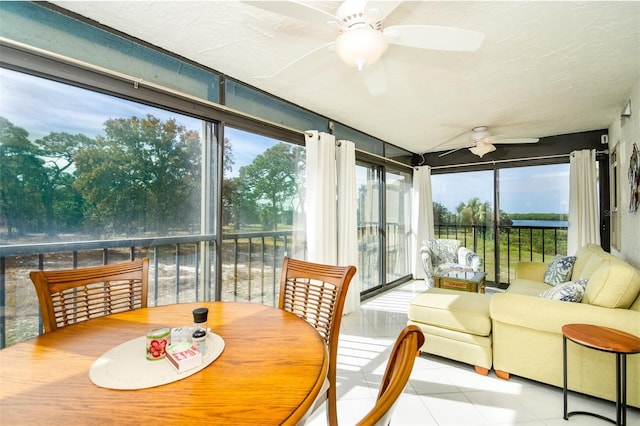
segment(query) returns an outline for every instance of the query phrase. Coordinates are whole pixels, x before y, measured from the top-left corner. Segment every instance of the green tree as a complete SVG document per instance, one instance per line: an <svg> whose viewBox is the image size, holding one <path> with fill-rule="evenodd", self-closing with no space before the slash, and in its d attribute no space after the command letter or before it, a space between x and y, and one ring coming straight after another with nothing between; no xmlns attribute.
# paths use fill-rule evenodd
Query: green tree
<svg viewBox="0 0 640 426"><path fill-rule="evenodd" d="M451 214L447 208L443 205L437 202L433 202L434 215L434 219L435 225L444 225L449 223L450 218Z"/></svg>
<svg viewBox="0 0 640 426"><path fill-rule="evenodd" d="M40 187L42 196L42 203L44 208L45 228L48 234L55 234L58 230L58 225L66 224L67 226L81 223L82 207L81 198L75 192L73 185L75 177L69 174L78 152L84 147L88 147L93 143L92 139L82 134L57 133L53 132L43 138L36 141L35 145L40 149L40 155L47 159L41 175ZM56 203L63 197L68 201L56 207ZM72 203L67 202L74 199ZM69 220L72 216L75 219Z"/></svg>
<svg viewBox="0 0 640 426"><path fill-rule="evenodd" d="M500 209L499 224L501 226L512 226L513 222L509 214L501 210Z"/></svg>
<svg viewBox="0 0 640 426"><path fill-rule="evenodd" d="M240 230L241 202L240 202L242 195L239 190L239 177L228 177L227 174L232 172L235 161L232 145L228 138L224 138L224 142L223 161L224 161L223 168L224 175L222 187L222 225L233 224L233 229Z"/></svg>
<svg viewBox="0 0 640 426"><path fill-rule="evenodd" d="M456 209L458 213L460 224L465 225L478 225L482 224L486 225L488 219L491 220L492 214L491 204L488 202L481 202L479 198L474 197L466 203L462 202L458 205Z"/></svg>
<svg viewBox="0 0 640 426"><path fill-rule="evenodd" d="M77 180L75 185L89 204L88 214L93 224L103 230L109 230L117 235L151 231L165 233L168 229L189 230L199 216L200 148L200 138L198 132L185 129L172 119L163 122L151 114L142 119L137 117L113 119L105 121L105 136L96 137L95 143L79 150L76 158Z"/></svg>
<svg viewBox="0 0 640 426"><path fill-rule="evenodd" d="M25 129L15 126L4 117L0 117L0 224L4 223L8 238L15 234L21 235L29 230L38 228L42 210L41 198L39 188L41 177L43 162L37 155L39 150L28 140L28 133Z"/></svg>
<svg viewBox="0 0 640 426"><path fill-rule="evenodd" d="M252 205L259 213L263 228L267 230L277 230L278 225L281 221L281 215L286 210L293 209L293 202L298 191L297 184L297 178L299 167L298 157L299 151L289 144L279 143L257 156L251 164L240 168L239 177L239 193L244 195L240 202L242 207Z"/></svg>

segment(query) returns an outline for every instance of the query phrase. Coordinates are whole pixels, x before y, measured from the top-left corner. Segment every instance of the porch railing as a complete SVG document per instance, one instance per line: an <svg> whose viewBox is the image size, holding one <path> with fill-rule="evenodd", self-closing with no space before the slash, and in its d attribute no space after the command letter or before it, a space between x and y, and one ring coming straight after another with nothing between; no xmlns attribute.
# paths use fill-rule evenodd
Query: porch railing
<svg viewBox="0 0 640 426"><path fill-rule="evenodd" d="M487 280L491 281L500 286L505 287L515 278L515 264L520 261L547 261L555 255L567 253L567 227L557 226L553 227L539 226L503 226L495 227L480 225L436 225L435 231L436 238L447 238L461 240L463 245L475 251L483 259L483 268L487 275Z"/></svg>
<svg viewBox="0 0 640 426"><path fill-rule="evenodd" d="M37 335L42 332L42 323L36 294L28 274L33 270L76 268L116 262L145 257L150 257L149 288L149 306L208 300L242 301L276 306L281 262L292 246L293 233L289 231L275 232L248 232L224 234L218 251L215 235L207 235L155 238L147 238L0 246L0 337L0 348ZM220 287L213 285L217 281L216 258L221 255Z"/></svg>
<svg viewBox="0 0 640 426"><path fill-rule="evenodd" d="M292 254L294 234L290 231L271 232L245 232L224 234L218 250L215 235L150 238L0 246L0 348L37 335L42 331L42 327L36 294L28 275L31 270L73 268L110 263L144 257L150 257L149 306L205 300L243 301L275 306L277 302L280 272L283 256ZM499 227L497 246L493 229L479 226L436 226L436 237L458 239L481 256L488 280L507 285L513 277L515 263L519 260L545 260L556 253L566 253L566 228L528 227ZM359 229L359 269L363 291L381 280L377 257L379 250L378 231L365 228ZM396 250L389 259L406 262L409 250L405 243L406 237L387 248ZM220 256L221 271L215 271L216 257ZM214 285L220 275L220 286ZM496 261L496 246L499 254Z"/></svg>

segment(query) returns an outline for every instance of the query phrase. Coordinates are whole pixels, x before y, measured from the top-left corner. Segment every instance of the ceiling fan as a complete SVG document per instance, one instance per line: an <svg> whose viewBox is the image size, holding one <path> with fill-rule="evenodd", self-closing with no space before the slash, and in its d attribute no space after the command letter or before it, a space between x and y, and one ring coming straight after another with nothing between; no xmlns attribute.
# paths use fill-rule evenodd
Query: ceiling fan
<svg viewBox="0 0 640 426"><path fill-rule="evenodd" d="M403 2L397 1L387 1L369 2L362 0L343 0L334 15L325 11L297 1L244 1L250 5L282 15L317 24L330 25L336 29L337 36L335 40L317 48L288 64L270 77L273 77L297 63L309 61L311 56L326 56L331 49L348 65L354 67L360 71L372 70L364 75L365 82L372 94L381 94L386 86L386 79L382 65L379 59L391 44L423 49L470 52L478 50L484 40L484 33L451 27L427 25L394 25L385 27L382 22Z"/></svg>
<svg viewBox="0 0 640 426"><path fill-rule="evenodd" d="M496 150L495 144L517 144L536 143L540 140L537 138L511 138L500 135L492 135L489 131L487 126L477 126L472 129L469 138L469 143L464 146L459 147L443 153L438 156L441 157L462 149L467 148L474 154L481 158L486 154Z"/></svg>

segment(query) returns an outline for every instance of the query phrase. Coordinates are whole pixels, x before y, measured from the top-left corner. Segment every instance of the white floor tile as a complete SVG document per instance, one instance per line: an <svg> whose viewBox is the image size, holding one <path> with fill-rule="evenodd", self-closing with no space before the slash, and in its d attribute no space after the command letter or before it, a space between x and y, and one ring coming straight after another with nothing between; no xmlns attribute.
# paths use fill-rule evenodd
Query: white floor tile
<svg viewBox="0 0 640 426"><path fill-rule="evenodd" d="M535 421L536 418L524 405L511 395L500 391L475 391L473 392L465 392L464 394L491 425L506 424L512 424Z"/></svg>
<svg viewBox="0 0 640 426"><path fill-rule="evenodd" d="M473 426L490 425L482 414L463 393L449 393L443 394L420 396L439 426L464 426L466 425Z"/></svg>

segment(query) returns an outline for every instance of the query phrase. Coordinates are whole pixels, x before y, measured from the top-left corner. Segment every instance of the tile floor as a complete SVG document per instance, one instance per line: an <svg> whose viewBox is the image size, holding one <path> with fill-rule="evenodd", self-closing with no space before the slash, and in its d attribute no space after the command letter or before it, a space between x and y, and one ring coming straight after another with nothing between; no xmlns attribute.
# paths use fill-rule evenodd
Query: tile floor
<svg viewBox="0 0 640 426"><path fill-rule="evenodd" d="M563 421L562 389L512 376L509 381L498 379L492 370L486 377L475 373L473 367L442 358L423 355L415 361L411 378L394 411L391 425L448 425L452 426L473 425L509 425L536 426L607 425L606 421L588 416L577 415ZM399 332L406 324L407 306L414 296L426 289L423 281L412 281L364 302L359 312L346 315L342 322L338 359L338 413L340 425L354 425L372 408L391 348ZM590 411L615 419L615 403L577 394L569 393L569 410ZM326 425L324 406L312 414L306 425L317 426ZM640 410L627 408L627 425L640 425Z"/></svg>

